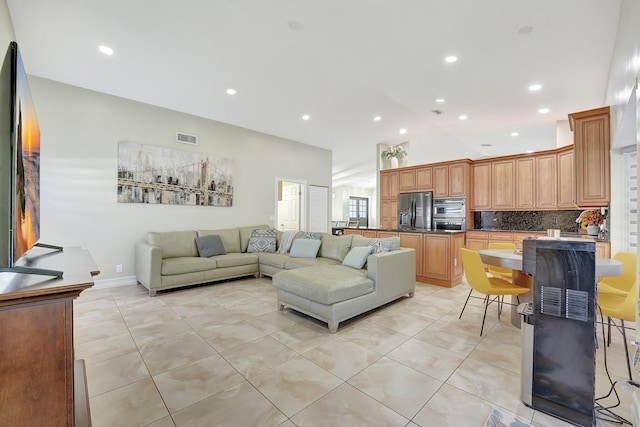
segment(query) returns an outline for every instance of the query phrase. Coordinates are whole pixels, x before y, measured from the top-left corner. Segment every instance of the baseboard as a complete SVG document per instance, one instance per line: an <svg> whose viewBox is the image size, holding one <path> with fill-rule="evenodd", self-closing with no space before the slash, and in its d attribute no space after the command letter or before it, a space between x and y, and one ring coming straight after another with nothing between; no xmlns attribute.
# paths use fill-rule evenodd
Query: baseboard
<svg viewBox="0 0 640 427"><path fill-rule="evenodd" d="M137 282L135 276L124 277L111 279L98 280L94 281L94 289L103 289L116 287L130 285L135 285Z"/></svg>

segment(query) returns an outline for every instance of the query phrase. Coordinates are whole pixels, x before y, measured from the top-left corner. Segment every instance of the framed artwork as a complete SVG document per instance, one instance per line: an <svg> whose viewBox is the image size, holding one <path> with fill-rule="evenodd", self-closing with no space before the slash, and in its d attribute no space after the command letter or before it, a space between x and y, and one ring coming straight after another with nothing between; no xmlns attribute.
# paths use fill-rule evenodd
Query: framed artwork
<svg viewBox="0 0 640 427"><path fill-rule="evenodd" d="M117 196L119 203L172 204L229 207L233 205L234 188L233 183L233 160L220 157L129 142L119 141L118 147Z"/></svg>

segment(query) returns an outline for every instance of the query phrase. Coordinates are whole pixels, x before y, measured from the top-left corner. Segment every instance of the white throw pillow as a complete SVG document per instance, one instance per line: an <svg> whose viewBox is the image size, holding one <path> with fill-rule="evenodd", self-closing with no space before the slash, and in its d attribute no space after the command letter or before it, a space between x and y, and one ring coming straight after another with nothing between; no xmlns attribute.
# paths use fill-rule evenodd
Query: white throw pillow
<svg viewBox="0 0 640 427"><path fill-rule="evenodd" d="M321 242L320 240L310 239L299 239L294 240L290 252L290 257L301 258L316 258Z"/></svg>
<svg viewBox="0 0 640 427"><path fill-rule="evenodd" d="M344 259L341 265L343 265L358 269L362 269L373 249L373 246L364 246L360 247L355 247L351 249Z"/></svg>

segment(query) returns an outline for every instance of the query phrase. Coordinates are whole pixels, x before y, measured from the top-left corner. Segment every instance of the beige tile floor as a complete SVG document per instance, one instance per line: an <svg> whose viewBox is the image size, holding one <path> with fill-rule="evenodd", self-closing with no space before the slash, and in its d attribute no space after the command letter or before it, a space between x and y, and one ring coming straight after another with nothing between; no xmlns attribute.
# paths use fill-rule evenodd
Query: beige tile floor
<svg viewBox="0 0 640 427"><path fill-rule="evenodd" d="M140 285L87 290L74 302L76 358L85 358L93 426L286 426L482 426L494 406L536 426L564 426L564 422L526 407L520 400L520 331L510 324L508 314L498 321L495 306L490 308L483 338L478 335L482 312L481 301L472 299L461 321L457 318L469 288L465 283L452 289L418 283L415 298L405 298L344 323L335 334L329 333L325 324L290 310L277 311L276 292L269 278L251 278L162 293L151 299ZM613 379L625 378L626 370L621 336L615 333L613 345L608 350L608 366ZM597 353L596 397L604 395L609 388L600 347ZM615 412L630 420L632 395L617 388L623 403ZM599 420L599 427L613 424Z"/></svg>

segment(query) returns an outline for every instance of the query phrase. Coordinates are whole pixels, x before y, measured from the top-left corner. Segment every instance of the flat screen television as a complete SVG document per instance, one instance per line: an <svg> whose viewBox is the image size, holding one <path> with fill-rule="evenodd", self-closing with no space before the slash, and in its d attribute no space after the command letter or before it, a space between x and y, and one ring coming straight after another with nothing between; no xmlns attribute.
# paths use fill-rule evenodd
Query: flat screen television
<svg viewBox="0 0 640 427"><path fill-rule="evenodd" d="M39 244L40 231L40 130L31 96L26 74L16 42L10 42L0 73L0 200L2 204L0 211L0 271L8 271L17 273L62 276L61 271L33 268L29 267L29 261L26 256L27 252L36 245L55 250L62 250L57 246ZM24 257L26 261L17 265L18 261Z"/></svg>

